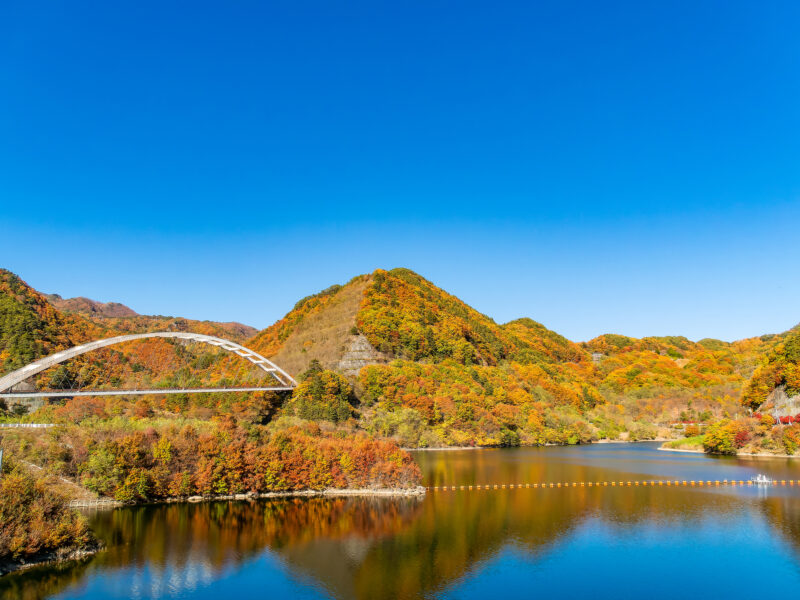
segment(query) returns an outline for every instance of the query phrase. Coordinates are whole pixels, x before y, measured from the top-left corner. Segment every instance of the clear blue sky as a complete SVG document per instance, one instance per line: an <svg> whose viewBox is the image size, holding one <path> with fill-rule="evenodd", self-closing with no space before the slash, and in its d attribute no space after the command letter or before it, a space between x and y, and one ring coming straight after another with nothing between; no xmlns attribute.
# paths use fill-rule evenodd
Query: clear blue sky
<svg viewBox="0 0 800 600"><path fill-rule="evenodd" d="M8 0L0 5L0 262L40 290L124 302L140 312L240 321L264 328L286 313L298 298L377 267L409 266L500 322L527 315L577 341L610 331L636 336L669 334L730 339L784 330L800 321L800 4L796 2L302 2L109 2Z"/></svg>

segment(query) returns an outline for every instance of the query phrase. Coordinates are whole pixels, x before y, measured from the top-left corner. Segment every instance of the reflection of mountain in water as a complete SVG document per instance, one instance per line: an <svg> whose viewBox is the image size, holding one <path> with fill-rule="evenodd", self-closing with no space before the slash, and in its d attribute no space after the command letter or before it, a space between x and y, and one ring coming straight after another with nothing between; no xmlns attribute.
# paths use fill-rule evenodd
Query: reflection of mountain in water
<svg viewBox="0 0 800 600"><path fill-rule="evenodd" d="M678 531L690 544L696 530L722 530L735 543L747 544L748 531L732 531L733 522L768 533L779 532L800 556L800 501L795 490L772 489L762 498L756 490L626 487L436 492L421 500L376 498L303 499L129 508L94 515L93 526L110 548L89 563L68 568L39 570L35 578L28 573L0 581L5 597L39 599L103 574L123 579L131 595L144 598L168 596L199 590L220 579L242 577L242 571L267 551L296 576L314 581L336 598L417 598L445 590L510 546L534 562L569 550L569 541L588 527L598 528L615 539L632 538L653 544ZM519 460L520 454L495 452L454 453L422 459L429 481L472 483L534 481L583 481L642 479L636 464L616 461L614 466L629 464L630 471L580 463L557 461L559 450ZM270 586L269 573L255 569L255 577L263 576L265 589ZM736 468L735 461L720 466Z"/></svg>
<svg viewBox="0 0 800 600"><path fill-rule="evenodd" d="M761 510L770 526L781 534L792 547L800 559L800 499L796 496L780 495L782 496L769 496L760 503Z"/></svg>

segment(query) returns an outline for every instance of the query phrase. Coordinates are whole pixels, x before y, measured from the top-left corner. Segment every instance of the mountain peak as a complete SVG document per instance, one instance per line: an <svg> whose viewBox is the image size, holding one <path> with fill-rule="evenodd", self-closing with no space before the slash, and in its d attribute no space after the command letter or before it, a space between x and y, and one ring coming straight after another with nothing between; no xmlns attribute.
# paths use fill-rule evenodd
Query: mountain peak
<svg viewBox="0 0 800 600"><path fill-rule="evenodd" d="M103 303L84 297L77 297L65 299L57 294L45 294L45 296L52 305L61 311L81 314L90 317L96 317L117 318L138 316L138 313L125 305L117 302L111 302Z"/></svg>

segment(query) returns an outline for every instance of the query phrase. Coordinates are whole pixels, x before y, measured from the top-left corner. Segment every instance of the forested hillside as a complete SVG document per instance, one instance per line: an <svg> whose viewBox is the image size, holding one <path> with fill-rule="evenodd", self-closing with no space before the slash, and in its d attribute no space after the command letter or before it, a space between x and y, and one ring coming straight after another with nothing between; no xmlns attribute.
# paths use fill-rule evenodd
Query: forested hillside
<svg viewBox="0 0 800 600"><path fill-rule="evenodd" d="M694 342L682 337L631 338L610 334L578 345L527 317L500 325L407 268L373 272L301 300L286 317L254 338L250 344L276 359L292 357L295 375L317 359L323 367L348 375L355 398L352 414L360 427L379 435L390 436L409 446L572 443L607 437L647 438L670 433L669 426L678 421L708 422L746 412L740 401L743 388L761 359L783 336L768 336L730 343L708 339ZM349 373L342 366L358 362L358 370ZM352 352L366 343L370 351Z"/></svg>
<svg viewBox="0 0 800 600"><path fill-rule="evenodd" d="M14 274L4 269L0 269L0 374L22 367L30 361L103 335L103 329L81 316L64 314L57 310L40 294L32 289Z"/></svg>
<svg viewBox="0 0 800 600"><path fill-rule="evenodd" d="M62 398L24 417L28 421L54 423L59 427L46 431L9 430L0 440L7 459L73 482L94 493L133 503L177 497L343 488L411 488L419 483L420 473L408 454L390 440L380 440L352 426L352 413L347 410L319 411L314 404L332 392L331 379L340 383L343 392L355 403L349 383L321 367L309 374L292 399L275 394L231 392L218 394L84 397ZM253 382L251 376L270 377L250 363L206 345L165 339L144 339L88 353L42 373L31 382L39 388L68 390L76 386L92 389L112 388L234 386ZM219 324L161 317L109 317L64 313L54 308L47 298L5 270L0 291L3 367L6 372L44 355L91 340L134 331L173 329L229 336ZM20 418L17 412L2 418ZM343 421L338 429L332 422Z"/></svg>
<svg viewBox="0 0 800 600"><path fill-rule="evenodd" d="M786 336L782 336L770 351L749 382L744 392L743 402L756 410L767 398L771 398L778 389L786 399L800 398L800 330L795 329Z"/></svg>
<svg viewBox="0 0 800 600"><path fill-rule="evenodd" d="M333 423L340 429L391 438L406 446L506 445L586 442L602 438L644 439L670 434L670 426L679 422L710 423L718 419L744 417L748 407L758 407L776 387L794 392L794 338L787 333L729 343L710 339L694 342L679 336L636 339L610 333L578 345L528 317L500 325L409 269L378 270L301 299L285 317L242 343L272 358L302 382L293 397L231 393L202 396L156 396L137 399L135 405L140 416L177 415L206 418L234 415L258 424L271 421ZM166 340L145 340L83 356L40 377L36 385L50 388L65 383L97 387L213 385L228 386L251 381L260 374L249 362L205 347ZM96 306L87 313L62 313L13 275L3 271L2 316L4 320L2 359L5 370L44 354L89 339L139 331L182 330L240 339L250 331L232 325L168 317L104 316ZM128 411L103 404L103 412Z"/></svg>
<svg viewBox="0 0 800 600"><path fill-rule="evenodd" d="M0 373L11 371L41 357L85 342L117 335L155 331L190 331L242 341L255 330L239 324L189 320L180 318L144 316L108 317L91 310L76 310L90 300L68 304L76 311L64 312L55 308L52 296L48 297L34 290L18 277L6 270L0 270ZM213 368L224 359L224 354L206 345L182 343L167 339L145 339L99 350L82 356L45 372L31 382L39 388L66 389L85 386L93 389L135 387L174 387L209 384L221 381L225 376Z"/></svg>

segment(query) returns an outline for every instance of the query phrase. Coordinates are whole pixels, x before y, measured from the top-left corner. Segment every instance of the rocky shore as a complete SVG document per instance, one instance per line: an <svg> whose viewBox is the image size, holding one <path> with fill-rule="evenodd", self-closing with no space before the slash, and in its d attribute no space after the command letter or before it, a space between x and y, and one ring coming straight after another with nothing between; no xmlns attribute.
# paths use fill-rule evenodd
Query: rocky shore
<svg viewBox="0 0 800 600"><path fill-rule="evenodd" d="M60 563L85 559L104 549L104 545L100 542L95 542L89 546L82 548L61 548L56 550L40 553L25 557L13 558L7 558L0 561L0 576L42 565Z"/></svg>

